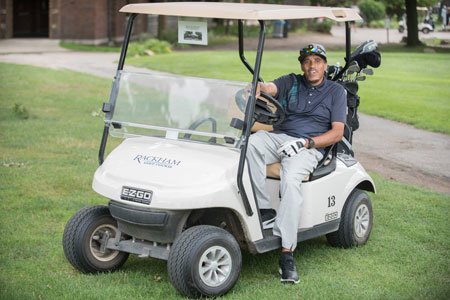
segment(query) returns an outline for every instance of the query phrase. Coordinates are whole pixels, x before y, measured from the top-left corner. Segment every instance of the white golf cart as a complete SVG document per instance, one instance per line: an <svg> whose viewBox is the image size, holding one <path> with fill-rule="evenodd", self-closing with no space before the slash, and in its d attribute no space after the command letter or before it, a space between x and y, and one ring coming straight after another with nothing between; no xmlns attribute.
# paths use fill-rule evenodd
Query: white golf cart
<svg viewBox="0 0 450 300"><path fill-rule="evenodd" d="M329 78L342 83L349 91L349 120L344 141L328 149L324 159L301 186L304 199L298 236L299 242L326 234L331 245L344 248L366 244L371 232L373 217L371 201L365 191L376 192L371 178L354 158L351 146L352 134L355 129L358 81L371 72L360 65L374 64L365 60L377 49L373 41L362 44L354 53L350 53L350 22L361 19L353 9L253 4L184 2L180 3L155 3L126 5L119 11L130 14L118 67L108 103L104 103L105 123L99 154L100 165L93 178L93 190L110 200L108 206L83 207L71 217L65 228L63 239L64 253L71 264L81 272L90 273L114 271L122 266L130 253L143 257L150 257L167 260L169 280L179 292L190 297L223 295L234 286L239 276L241 267L241 249L257 254L281 248L280 238L273 235L272 230L263 228L246 161L247 142L255 122L272 125L282 121L285 112L277 101L268 95L265 100L255 98L255 86L260 79L260 71L266 31L266 21L288 19L327 18L344 23L347 35L346 56L347 64L343 67L331 66ZM199 18L218 18L235 20L239 26L239 57L249 73L250 93L242 92L249 83L182 76L152 72L136 73L124 70L124 63L134 21L138 14L164 15ZM244 24L245 20L258 21L260 26L259 41L254 65L249 63L244 54ZM280 200L276 166L271 166L267 180L274 210L278 208ZM108 136L123 138L122 142L104 159Z"/></svg>
<svg viewBox="0 0 450 300"><path fill-rule="evenodd" d="M428 8L424 7L417 7L418 21L418 30L425 34L427 34L434 31L435 26L434 23L433 19ZM406 29L407 31L406 19L406 15L403 15L402 19L399 22L398 32L403 33Z"/></svg>

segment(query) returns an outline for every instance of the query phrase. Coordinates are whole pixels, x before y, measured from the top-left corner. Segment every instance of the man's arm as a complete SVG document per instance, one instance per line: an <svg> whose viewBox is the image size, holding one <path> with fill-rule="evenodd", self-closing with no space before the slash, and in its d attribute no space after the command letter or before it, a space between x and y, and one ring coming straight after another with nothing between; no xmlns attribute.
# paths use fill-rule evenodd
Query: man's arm
<svg viewBox="0 0 450 300"><path fill-rule="evenodd" d="M331 145L338 142L342 139L344 131L344 123L340 122L332 122L332 128L328 131L321 135L312 138L314 141L316 149L317 148L323 148ZM309 149L309 142L307 139L305 147Z"/></svg>

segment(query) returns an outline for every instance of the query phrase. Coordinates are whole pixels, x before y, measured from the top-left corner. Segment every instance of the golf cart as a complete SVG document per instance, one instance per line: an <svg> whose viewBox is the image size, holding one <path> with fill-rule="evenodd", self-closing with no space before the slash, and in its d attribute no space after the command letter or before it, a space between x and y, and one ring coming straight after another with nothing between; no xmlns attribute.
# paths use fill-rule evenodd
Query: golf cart
<svg viewBox="0 0 450 300"><path fill-rule="evenodd" d="M418 19L418 30L425 34L427 34L430 32L434 31L435 25L432 17L427 7L417 7ZM399 25L398 30L401 34L402 33L407 29L406 20L406 15L403 15L402 20L399 21Z"/></svg>
<svg viewBox="0 0 450 300"><path fill-rule="evenodd" d="M272 229L264 229L246 163L247 142L255 123L271 126L284 120L284 109L277 100L265 94L263 99L255 98L257 81L262 81L260 74L267 20L326 18L345 23L346 38L346 63L344 67L331 66L327 77L344 85L349 91L349 123L346 127L346 137L342 142L329 148L316 169L302 184L303 204L298 232L298 242L325 235L331 245L346 248L366 244L371 231L373 219L372 205L366 191L375 192L374 182L352 155L352 134L355 129L358 82L372 69L365 69L367 65L377 66L376 43L368 41L351 53L350 36L350 22L361 18L353 9L256 4L184 2L180 3L151 3L126 5L120 11L129 14L125 37L109 100L103 106L105 122L99 153L99 167L95 173L92 186L95 192L109 199L108 206L83 207L73 215L66 225L63 236L64 253L71 264L82 273L114 272L124 264L129 254L166 260L169 280L180 293L190 297L223 295L235 285L241 270L241 250L256 254L281 248L280 238L273 235ZM175 75L150 71L141 73L124 70L125 59L134 21L138 14L165 15L196 18L218 18L235 20L239 27L239 58L249 73L250 84L244 82ZM259 21L260 30L255 62L252 66L245 56L243 32L245 20ZM279 205L279 179L276 172L268 172L267 185L275 211ZM124 140L105 157L107 143L110 136Z"/></svg>

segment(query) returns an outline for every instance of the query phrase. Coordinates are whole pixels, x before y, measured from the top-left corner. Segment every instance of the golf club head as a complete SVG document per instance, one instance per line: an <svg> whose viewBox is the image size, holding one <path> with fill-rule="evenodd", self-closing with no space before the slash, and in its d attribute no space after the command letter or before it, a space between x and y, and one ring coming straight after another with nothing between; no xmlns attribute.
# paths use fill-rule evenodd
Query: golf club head
<svg viewBox="0 0 450 300"><path fill-rule="evenodd" d="M366 75L373 75L374 73L373 69L365 68L366 69L362 69L361 72Z"/></svg>
<svg viewBox="0 0 450 300"><path fill-rule="evenodd" d="M329 79L333 79L336 74L337 74L339 67L338 67L334 65L329 65L326 71L327 75L327 76Z"/></svg>
<svg viewBox="0 0 450 300"><path fill-rule="evenodd" d="M377 49L378 45L374 40L367 40L358 46L356 50L352 53L352 57L354 57L357 55L359 55L373 51Z"/></svg>
<svg viewBox="0 0 450 300"><path fill-rule="evenodd" d="M347 71L347 75L348 74L358 73L360 70L360 69L357 62L355 61L348 67Z"/></svg>
<svg viewBox="0 0 450 300"><path fill-rule="evenodd" d="M366 78L366 76L364 75L360 76L357 76L355 79L355 81L364 81Z"/></svg>
<svg viewBox="0 0 450 300"><path fill-rule="evenodd" d="M349 93L352 95L356 95L358 91L359 85L358 87L358 83L349 81L350 82L344 82L343 85L348 92Z"/></svg>
<svg viewBox="0 0 450 300"><path fill-rule="evenodd" d="M378 46L376 42L372 40L370 40L363 43L351 54L350 61L357 61L360 67L361 68L365 68L368 66L375 68L379 67L381 63L381 56L377 49Z"/></svg>

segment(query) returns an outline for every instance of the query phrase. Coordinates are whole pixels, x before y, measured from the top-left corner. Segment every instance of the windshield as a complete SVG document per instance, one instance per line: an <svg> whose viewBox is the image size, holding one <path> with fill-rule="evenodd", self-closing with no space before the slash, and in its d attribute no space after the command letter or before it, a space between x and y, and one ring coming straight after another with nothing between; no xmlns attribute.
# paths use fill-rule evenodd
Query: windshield
<svg viewBox="0 0 450 300"><path fill-rule="evenodd" d="M139 135L156 136L174 139L186 139L224 144L235 144L242 131L229 126L233 118L244 119L243 107L238 108L235 98L248 83L208 79L156 73L136 73L121 71L118 78L118 87L117 96L111 122L113 126L110 132L114 136L122 137Z"/></svg>

